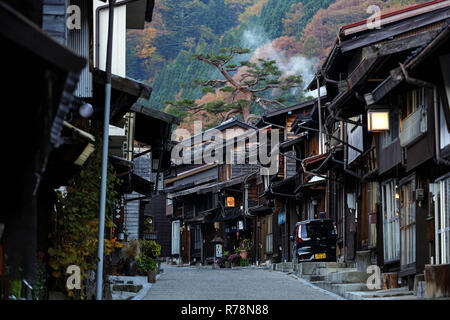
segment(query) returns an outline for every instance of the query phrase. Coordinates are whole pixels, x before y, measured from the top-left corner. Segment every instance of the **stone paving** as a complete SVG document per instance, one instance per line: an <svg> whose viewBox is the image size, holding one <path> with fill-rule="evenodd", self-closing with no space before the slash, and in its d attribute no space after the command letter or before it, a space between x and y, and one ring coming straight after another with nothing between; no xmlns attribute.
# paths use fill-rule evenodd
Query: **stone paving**
<svg viewBox="0 0 450 320"><path fill-rule="evenodd" d="M340 299L336 295L330 294L325 291L307 284L285 273L247 267L228 269L213 269L209 267L184 267L163 264L164 271L157 282L153 284L144 300L329 300Z"/></svg>

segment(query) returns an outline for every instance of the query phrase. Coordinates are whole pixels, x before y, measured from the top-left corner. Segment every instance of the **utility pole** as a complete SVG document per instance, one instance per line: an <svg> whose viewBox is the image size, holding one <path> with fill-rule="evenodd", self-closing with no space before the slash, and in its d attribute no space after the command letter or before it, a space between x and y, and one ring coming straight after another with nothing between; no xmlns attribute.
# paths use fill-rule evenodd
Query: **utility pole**
<svg viewBox="0 0 450 320"><path fill-rule="evenodd" d="M317 88L318 92L318 108L319 128L319 154L321 154L324 152L323 147L322 127L322 113L321 102L320 83L319 77L320 76L316 75Z"/></svg>
<svg viewBox="0 0 450 320"><path fill-rule="evenodd" d="M115 0L109 0L109 10L108 33L106 61L106 67L105 71L106 75L105 88L105 103L104 118L103 137L101 179L100 211L99 220L98 247L98 258L99 260L97 265L96 298L98 300L102 300L103 284L103 272L104 250L104 232L105 220L106 198L107 172L108 160L109 138L110 109L111 99L111 80L112 58L113 32L114 12Z"/></svg>

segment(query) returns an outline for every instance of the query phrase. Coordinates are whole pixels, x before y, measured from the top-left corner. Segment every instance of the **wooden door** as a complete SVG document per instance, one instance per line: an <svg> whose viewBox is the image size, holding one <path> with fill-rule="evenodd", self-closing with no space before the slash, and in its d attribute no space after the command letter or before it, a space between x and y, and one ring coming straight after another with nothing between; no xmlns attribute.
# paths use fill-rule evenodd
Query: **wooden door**
<svg viewBox="0 0 450 320"><path fill-rule="evenodd" d="M190 240L191 236L190 235L190 231L186 230L188 229L186 228L183 229L182 238L182 246L181 250L182 254L182 262L185 263L189 263L190 261Z"/></svg>
<svg viewBox="0 0 450 320"><path fill-rule="evenodd" d="M355 257L355 243L356 231L355 214L355 210L353 209L348 209L347 207L346 230L346 239L345 260L348 261L353 261Z"/></svg>

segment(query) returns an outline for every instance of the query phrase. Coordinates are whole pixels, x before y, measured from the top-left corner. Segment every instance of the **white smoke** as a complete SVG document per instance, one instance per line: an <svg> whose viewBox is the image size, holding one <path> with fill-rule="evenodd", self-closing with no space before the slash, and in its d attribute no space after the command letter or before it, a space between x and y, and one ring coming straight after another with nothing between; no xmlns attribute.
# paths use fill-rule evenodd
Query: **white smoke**
<svg viewBox="0 0 450 320"><path fill-rule="evenodd" d="M314 77L314 68L318 62L318 58L310 58L300 55L292 57L288 57L285 52L281 51L273 46L272 40L267 37L262 28L258 27L254 27L245 31L244 32L241 42L243 47L251 49L254 53L249 57L254 61L259 58L275 60L278 67L281 72L283 77L287 77L293 75L302 75L304 85L303 90L311 82ZM298 94L298 89L293 89L292 94Z"/></svg>

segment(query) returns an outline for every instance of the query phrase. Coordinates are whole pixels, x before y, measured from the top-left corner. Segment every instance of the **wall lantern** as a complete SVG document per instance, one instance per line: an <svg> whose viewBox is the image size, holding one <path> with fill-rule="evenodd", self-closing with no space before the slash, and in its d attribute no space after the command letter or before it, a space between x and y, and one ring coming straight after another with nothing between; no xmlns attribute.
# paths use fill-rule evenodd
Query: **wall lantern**
<svg viewBox="0 0 450 320"><path fill-rule="evenodd" d="M368 110L367 114L368 130L370 132L380 132L389 131L389 111L387 110Z"/></svg>
<svg viewBox="0 0 450 320"><path fill-rule="evenodd" d="M226 207L235 207L235 198L233 197L226 197Z"/></svg>

